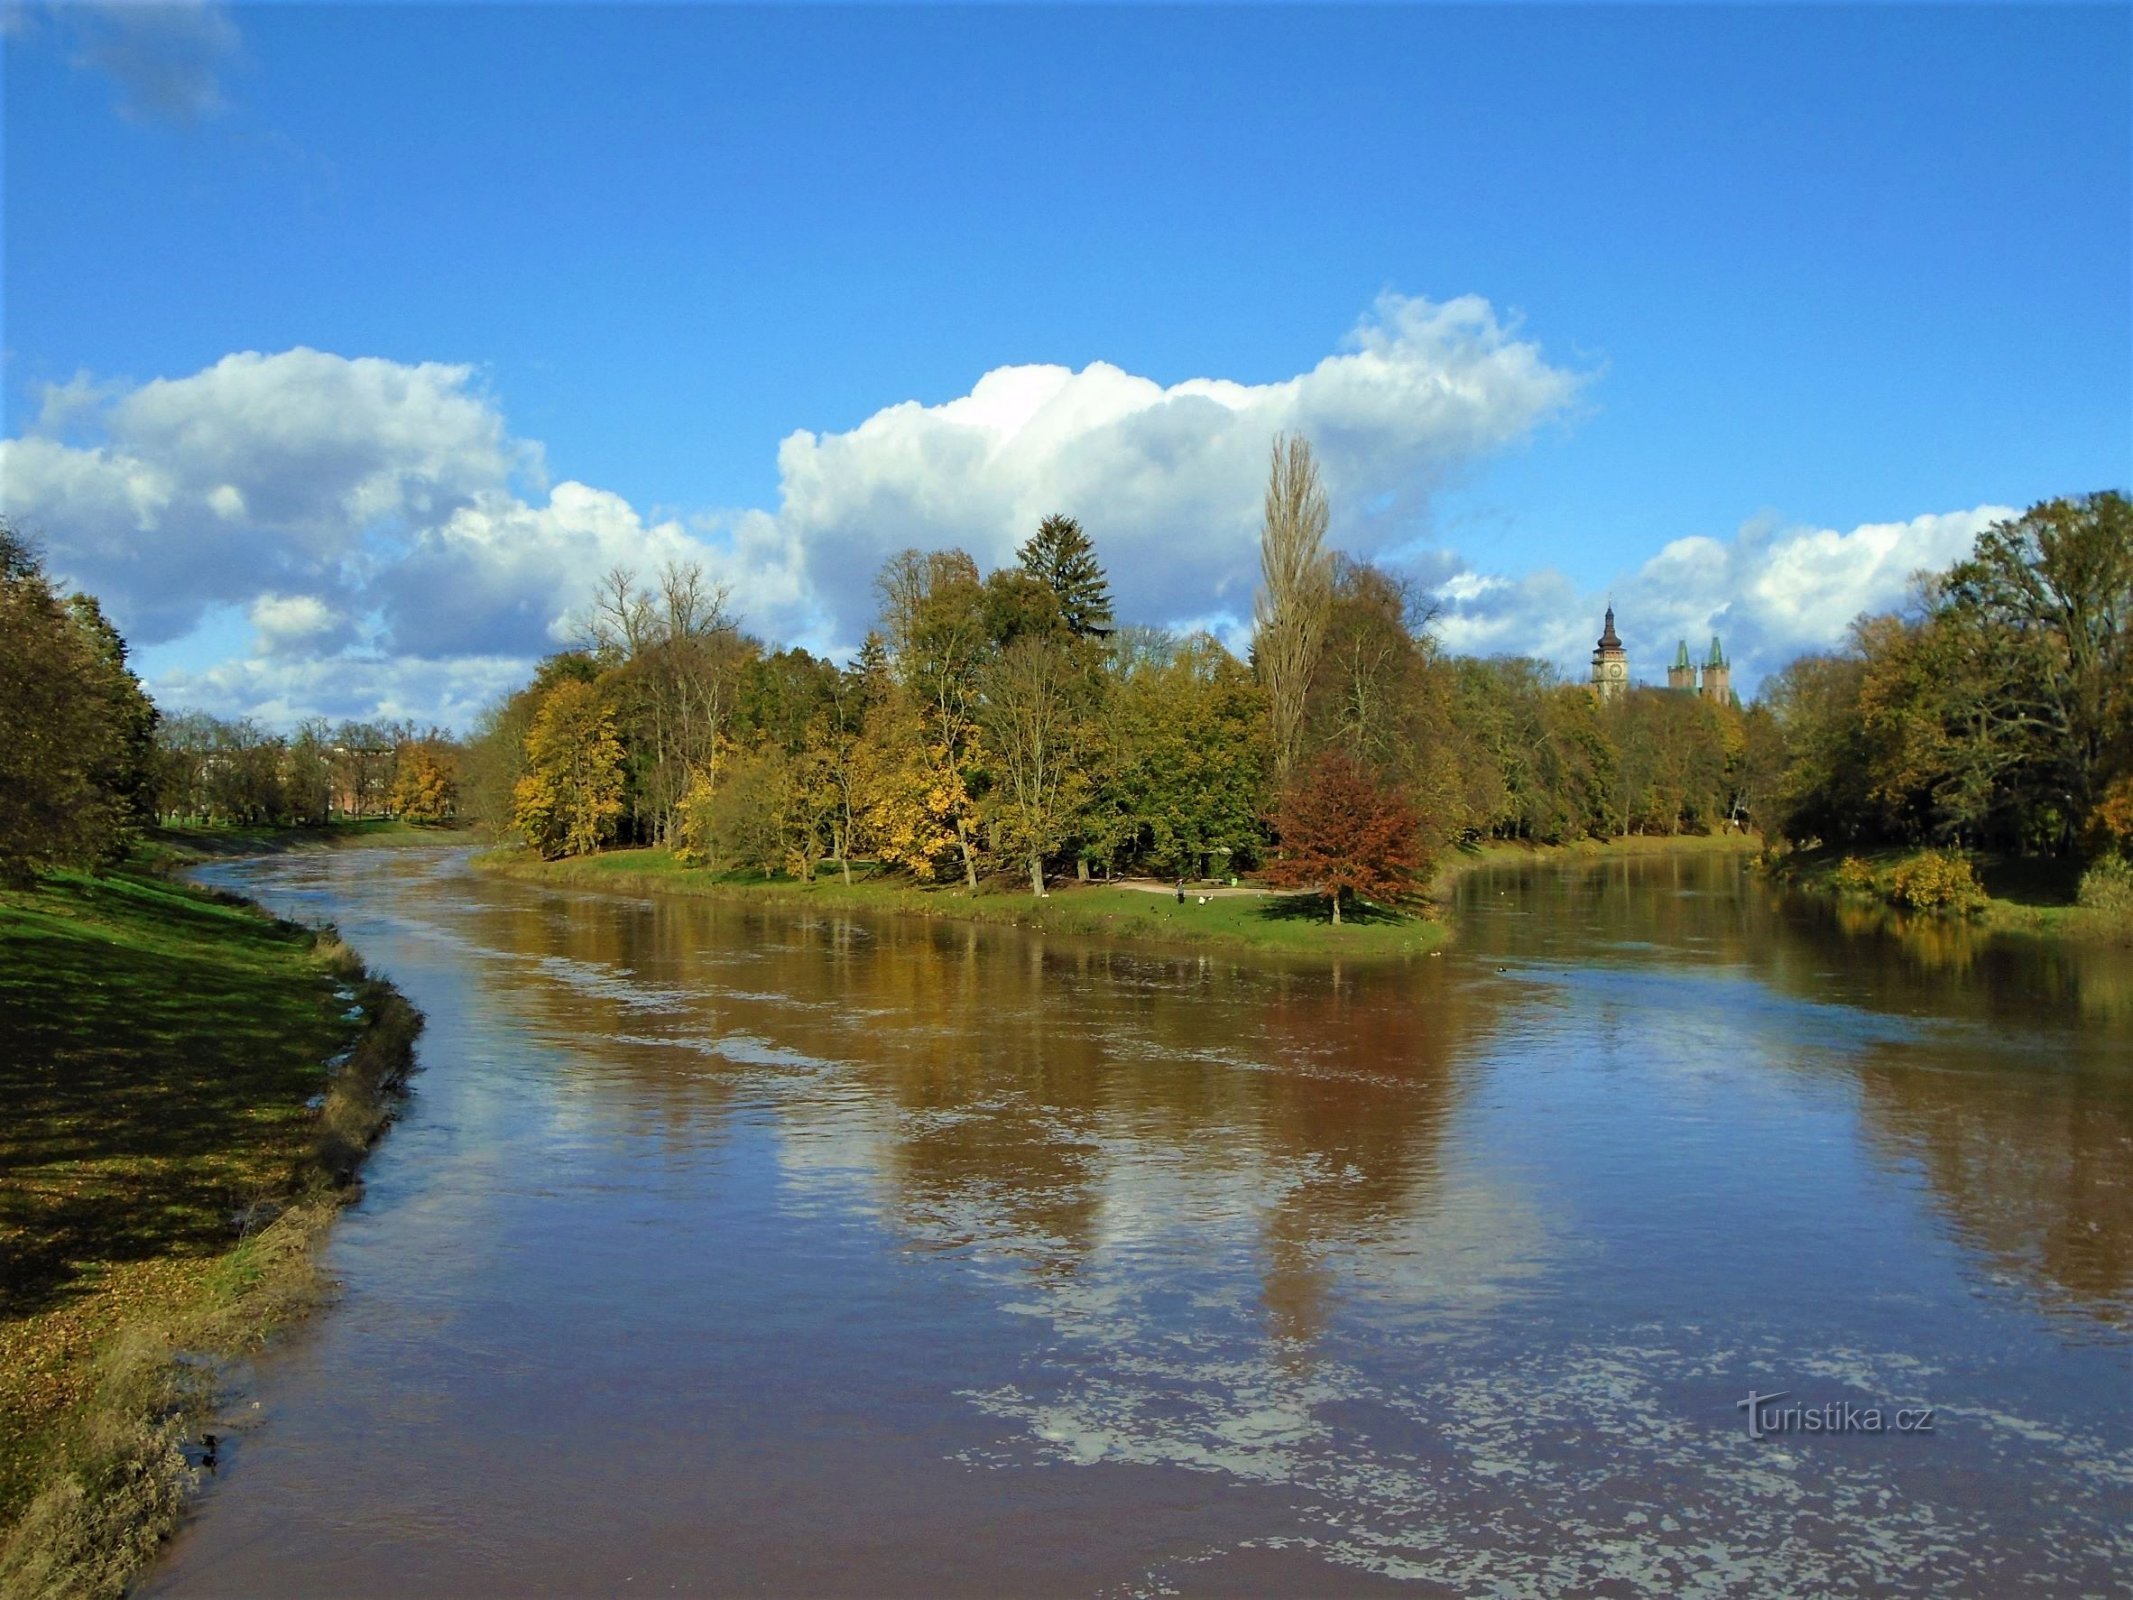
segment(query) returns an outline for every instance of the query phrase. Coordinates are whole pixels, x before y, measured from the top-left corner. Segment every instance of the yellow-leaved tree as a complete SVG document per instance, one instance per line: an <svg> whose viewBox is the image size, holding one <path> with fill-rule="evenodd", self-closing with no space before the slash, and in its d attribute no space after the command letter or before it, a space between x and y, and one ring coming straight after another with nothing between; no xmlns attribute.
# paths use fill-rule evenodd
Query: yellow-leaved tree
<svg viewBox="0 0 2133 1600"><path fill-rule="evenodd" d="M514 789L514 823L543 859L590 853L611 836L623 809L623 750L612 717L594 686L578 680L559 683L543 700L525 740L528 767Z"/></svg>
<svg viewBox="0 0 2133 1600"><path fill-rule="evenodd" d="M389 803L391 812L404 820L435 823L445 821L456 812L458 797L455 771L428 743L410 743L402 748Z"/></svg>

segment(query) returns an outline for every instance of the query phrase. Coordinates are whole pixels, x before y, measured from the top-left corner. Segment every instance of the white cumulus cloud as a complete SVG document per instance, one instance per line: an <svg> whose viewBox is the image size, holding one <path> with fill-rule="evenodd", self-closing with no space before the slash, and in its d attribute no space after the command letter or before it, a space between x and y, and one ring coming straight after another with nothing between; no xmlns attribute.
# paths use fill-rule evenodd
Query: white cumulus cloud
<svg viewBox="0 0 2133 1600"><path fill-rule="evenodd" d="M1679 640L1686 639L1698 661L1713 634L1721 636L1735 665L1735 687L1745 692L1796 654L1839 645L1854 617L1901 606L1917 572L1943 568L1968 553L1980 531L2019 514L2013 506L1988 505L1894 522L1861 524L1847 531L1754 519L1726 541L1702 535L1675 539L1603 591L1584 591L1552 568L1514 576L1461 570L1433 586L1442 607L1437 632L1447 647L1462 654L1536 654L1582 677L1605 605L1612 600L1636 677L1661 683Z"/></svg>
<svg viewBox="0 0 2133 1600"><path fill-rule="evenodd" d="M1334 354L1291 379L1255 385L1203 378L1165 386L1110 365L1001 367L983 375L968 394L940 405L893 404L843 434L792 433L780 446L780 526L803 554L814 593L839 641L856 640L873 609L869 583L884 557L905 546L962 545L987 566L1004 564L1049 511L1075 514L1096 541L1119 594L1130 595L1146 621L1247 609L1256 574L1256 537L1269 442L1278 431L1303 432L1317 446L1336 513L1334 541L1365 555L1411 538L1429 494L1571 405L1581 378L1550 363L1477 296L1439 303L1387 294Z"/></svg>
<svg viewBox="0 0 2133 1600"><path fill-rule="evenodd" d="M154 687L165 701L276 717L364 712L461 721L484 694L522 679L535 658L564 642L604 571L700 560L748 626L772 640L833 649L855 646L873 616L871 581L883 558L904 546L964 546L986 567L1004 564L1047 512L1075 514L1094 537L1128 621L1208 624L1239 643L1256 577L1256 537L1268 445L1278 431L1302 432L1318 447L1334 508L1333 542L1352 553L1398 560L1443 601L1442 636L1454 650L1540 654L1574 669L1589 650L1602 600L1556 572L1481 572L1441 546L1414 556L1433 492L1575 407L1585 378L1550 362L1481 298L1432 301L1384 296L1336 351L1295 376L1256 385L1209 377L1165 385L1114 366L1000 366L943 404L893 403L846 432L792 432L778 448L778 504L654 518L616 491L572 480L549 484L541 446L515 437L473 367L294 350L235 353L194 374L134 384L82 376L48 389L25 434L0 442L0 511L42 541L59 575L98 594L135 644L164 647ZM1620 576L1613 590L1638 669L1657 677L1676 637L1724 633L1751 676L1795 650L1830 645L1856 612L1897 602L1912 570L1946 564L2002 506L1848 530L1751 524L1730 538L1682 537Z"/></svg>

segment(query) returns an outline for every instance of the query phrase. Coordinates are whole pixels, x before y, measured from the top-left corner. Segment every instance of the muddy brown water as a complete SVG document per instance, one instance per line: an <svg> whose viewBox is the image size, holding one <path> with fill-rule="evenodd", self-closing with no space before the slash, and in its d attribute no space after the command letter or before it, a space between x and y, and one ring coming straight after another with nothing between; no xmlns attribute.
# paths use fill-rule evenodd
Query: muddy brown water
<svg viewBox="0 0 2133 1600"><path fill-rule="evenodd" d="M284 856L204 872L293 916L332 920L429 1015L415 1096L329 1246L344 1297L258 1362L235 1409L220 1469L148 1586L156 1596L781 1594L2050 1595L2127 1592L2133 1495L2133 957L1885 925L1778 898L1727 858L1646 858L1473 874L1459 888L1457 944L1443 956L1336 969L1118 948L997 929L561 892L474 875L460 855L386 851ZM1751 1389L1800 1419L1749 1437ZM1885 1431L1803 1432L1808 1411Z"/></svg>

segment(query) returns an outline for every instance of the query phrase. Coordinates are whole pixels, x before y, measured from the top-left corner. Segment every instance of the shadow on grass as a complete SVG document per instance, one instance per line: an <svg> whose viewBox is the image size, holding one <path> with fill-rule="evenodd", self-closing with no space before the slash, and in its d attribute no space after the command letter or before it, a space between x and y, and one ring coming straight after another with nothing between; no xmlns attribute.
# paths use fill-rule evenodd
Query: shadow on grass
<svg viewBox="0 0 2133 1600"><path fill-rule="evenodd" d="M1272 921L1331 923L1331 901L1321 895L1309 893L1270 897L1255 913L1259 918ZM1342 907L1342 925L1385 925L1409 922L1414 919L1399 910L1351 899Z"/></svg>
<svg viewBox="0 0 2133 1600"><path fill-rule="evenodd" d="M2078 861L2062 859L1986 859L1979 862L1979 876L1989 896L2022 906L2047 907L2076 905L2082 868Z"/></svg>
<svg viewBox="0 0 2133 1600"><path fill-rule="evenodd" d="M352 1032L337 1013L330 979L309 959L309 935L251 912L138 879L57 880L0 901L0 1102L9 1109L0 1129L0 1272L8 1316L25 1315L55 1304L104 1264L219 1253L231 1244L234 1212L283 1185L307 1147L307 1097L325 1087L324 1061Z"/></svg>

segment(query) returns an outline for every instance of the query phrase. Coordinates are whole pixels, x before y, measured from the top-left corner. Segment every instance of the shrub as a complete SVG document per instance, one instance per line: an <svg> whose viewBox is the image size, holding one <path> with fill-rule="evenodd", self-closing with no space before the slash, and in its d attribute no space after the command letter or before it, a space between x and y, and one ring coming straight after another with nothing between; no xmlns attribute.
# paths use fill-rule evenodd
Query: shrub
<svg viewBox="0 0 2133 1600"><path fill-rule="evenodd" d="M2083 873L2078 890L2078 902L2082 907L2124 918L2133 918L2133 861L2116 855L2099 858Z"/></svg>
<svg viewBox="0 0 2133 1600"><path fill-rule="evenodd" d="M1847 856L1840 863L1834 875L1835 886L1840 893L1877 895L1881 892L1877 875L1871 865L1858 857Z"/></svg>
<svg viewBox="0 0 2133 1600"><path fill-rule="evenodd" d="M1897 906L1920 911L1970 914L1984 907L1988 899L1968 857L1952 853L1927 850L1898 863L1889 874L1887 896Z"/></svg>

